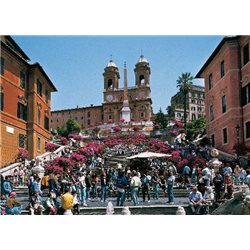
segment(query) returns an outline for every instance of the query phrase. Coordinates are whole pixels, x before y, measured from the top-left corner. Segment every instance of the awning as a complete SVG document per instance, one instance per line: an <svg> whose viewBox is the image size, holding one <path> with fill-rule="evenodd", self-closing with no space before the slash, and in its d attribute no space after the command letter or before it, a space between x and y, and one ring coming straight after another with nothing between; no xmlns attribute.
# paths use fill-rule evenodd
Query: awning
<svg viewBox="0 0 250 250"><path fill-rule="evenodd" d="M126 158L129 159L144 158L158 158L165 157L169 157L173 156L170 154L166 154L160 153L148 152L149 151L145 152L135 155L128 157Z"/></svg>

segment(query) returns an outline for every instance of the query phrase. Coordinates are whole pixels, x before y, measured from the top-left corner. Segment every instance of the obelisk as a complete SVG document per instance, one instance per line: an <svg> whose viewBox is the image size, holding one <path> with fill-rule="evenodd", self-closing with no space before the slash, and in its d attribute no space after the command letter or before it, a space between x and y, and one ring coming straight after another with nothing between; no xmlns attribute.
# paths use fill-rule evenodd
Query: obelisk
<svg viewBox="0 0 250 250"><path fill-rule="evenodd" d="M123 121L126 122L130 122L131 118L131 112L129 107L128 94L127 80L127 76L126 61L124 64L124 92L123 107L121 111L121 119L125 120Z"/></svg>

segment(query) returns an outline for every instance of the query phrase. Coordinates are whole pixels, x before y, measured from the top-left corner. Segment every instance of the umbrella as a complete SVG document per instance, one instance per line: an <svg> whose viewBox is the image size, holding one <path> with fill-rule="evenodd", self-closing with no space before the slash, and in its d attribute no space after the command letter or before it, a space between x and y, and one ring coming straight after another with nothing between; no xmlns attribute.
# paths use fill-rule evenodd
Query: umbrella
<svg viewBox="0 0 250 250"><path fill-rule="evenodd" d="M128 157L126 158L128 159L143 158L156 158L165 157L169 157L173 155L169 154L165 154L161 153L148 152L149 151L145 152L135 155Z"/></svg>

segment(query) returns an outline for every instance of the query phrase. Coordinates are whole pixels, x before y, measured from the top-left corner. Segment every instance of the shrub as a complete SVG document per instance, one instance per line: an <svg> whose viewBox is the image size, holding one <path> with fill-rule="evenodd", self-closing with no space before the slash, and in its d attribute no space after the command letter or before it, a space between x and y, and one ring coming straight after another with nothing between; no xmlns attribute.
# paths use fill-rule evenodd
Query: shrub
<svg viewBox="0 0 250 250"><path fill-rule="evenodd" d="M113 128L114 132L120 132L121 131L121 127L119 126L114 126Z"/></svg>
<svg viewBox="0 0 250 250"><path fill-rule="evenodd" d="M49 152L52 152L56 150L59 146L56 144L51 142L47 142L49 143L46 143L45 150Z"/></svg>
<svg viewBox="0 0 250 250"><path fill-rule="evenodd" d="M69 134L68 138L71 138L77 141L81 141L83 139L81 135L75 134Z"/></svg>
<svg viewBox="0 0 250 250"><path fill-rule="evenodd" d="M61 137L60 141L61 139L61 144L64 145L68 145L68 141L66 137Z"/></svg>
<svg viewBox="0 0 250 250"><path fill-rule="evenodd" d="M83 155L76 152L77 153L72 153L70 157L70 160L74 162L77 162L82 163L86 162L86 157Z"/></svg>
<svg viewBox="0 0 250 250"><path fill-rule="evenodd" d="M29 158L29 152L23 148L19 148L18 151L18 157L17 155L18 159L22 158L20 159L24 160Z"/></svg>
<svg viewBox="0 0 250 250"><path fill-rule="evenodd" d="M70 171L71 170L73 165L72 166L72 161L70 159L63 157L58 157L53 160L49 162L45 165L45 170L46 170L50 173L58 174L62 174L68 170Z"/></svg>

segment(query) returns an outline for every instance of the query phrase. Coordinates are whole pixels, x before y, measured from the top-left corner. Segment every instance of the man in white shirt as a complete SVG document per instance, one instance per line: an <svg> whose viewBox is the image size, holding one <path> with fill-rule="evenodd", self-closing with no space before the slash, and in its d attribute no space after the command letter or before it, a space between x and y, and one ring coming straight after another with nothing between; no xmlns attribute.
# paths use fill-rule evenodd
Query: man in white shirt
<svg viewBox="0 0 250 250"><path fill-rule="evenodd" d="M138 176L137 172L135 171L132 172L133 177L132 177L130 182L131 194L132 199L134 206L138 205L138 191L141 186L142 183L141 182L140 178Z"/></svg>
<svg viewBox="0 0 250 250"><path fill-rule="evenodd" d="M192 189L192 190L189 195L190 205L192 212L198 214L200 213L201 206L202 200L203 202L202 194L199 192L197 187L195 185Z"/></svg>
<svg viewBox="0 0 250 250"><path fill-rule="evenodd" d="M207 213L208 215L209 211L209 207L212 206L213 202L214 204L214 198L215 198L212 187L205 187L205 192L203 196L203 200L202 202L205 207L205 213Z"/></svg>

